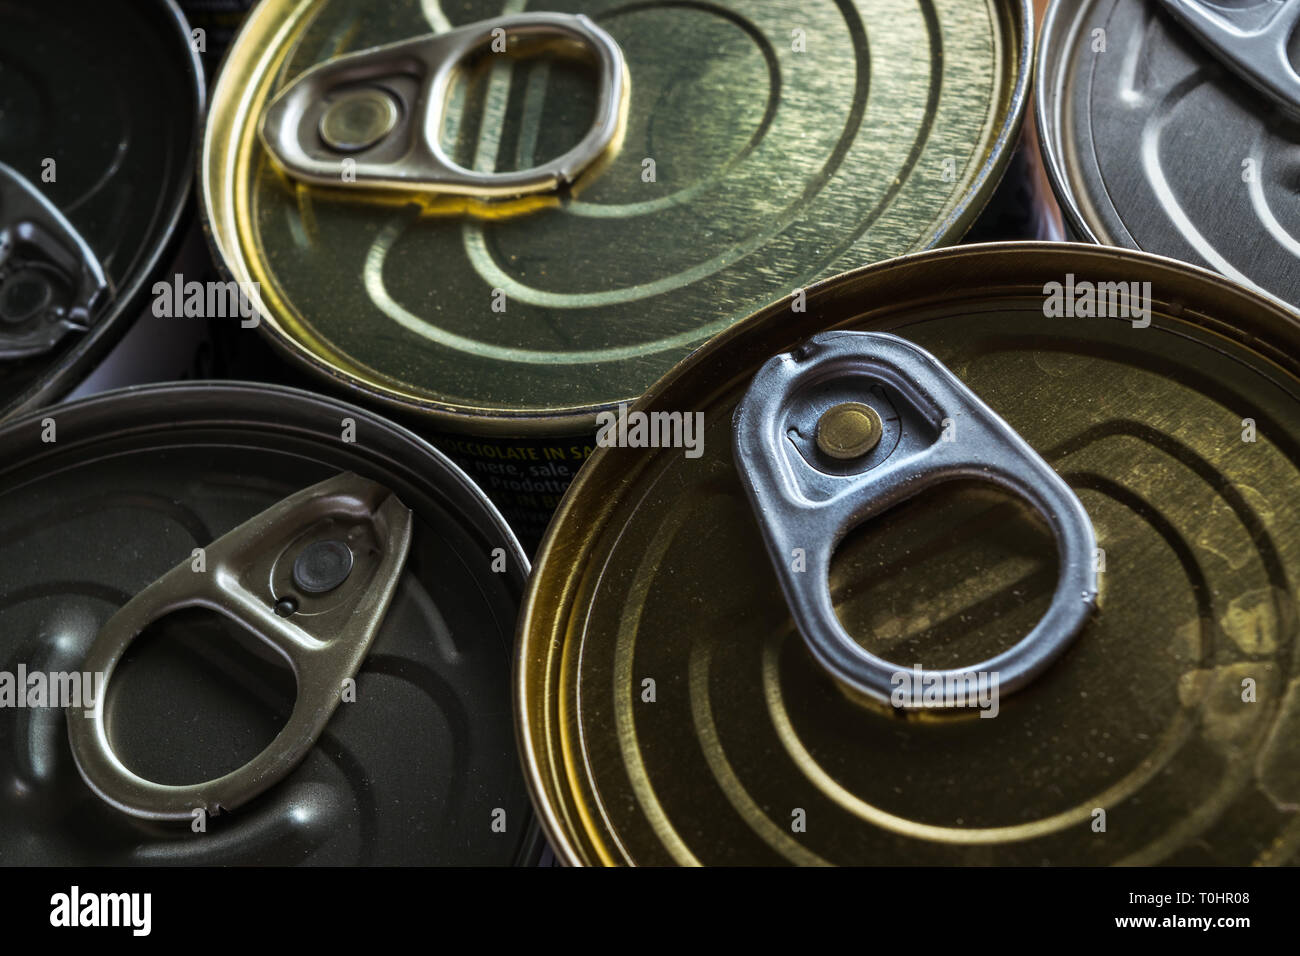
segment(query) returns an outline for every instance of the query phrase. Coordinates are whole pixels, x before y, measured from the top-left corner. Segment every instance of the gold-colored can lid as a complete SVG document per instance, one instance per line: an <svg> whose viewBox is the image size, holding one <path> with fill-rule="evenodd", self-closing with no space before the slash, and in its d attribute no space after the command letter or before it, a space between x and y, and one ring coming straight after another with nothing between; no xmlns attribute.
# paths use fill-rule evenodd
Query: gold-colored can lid
<svg viewBox="0 0 1300 956"><path fill-rule="evenodd" d="M202 158L202 197L213 243L233 280L259 284L266 333L292 358L369 399L428 416L444 429L497 434L576 433L594 428L596 412L633 399L684 356L759 307L848 268L956 240L988 200L1016 140L1026 98L1033 41L1028 0L982 0L925 4L888 0L788 4L767 0L707 4L580 2L562 4L566 14L582 14L617 43L627 72L621 136L570 190L507 200L365 188L346 179L345 161L392 154L393 129L407 129L419 100L409 58L394 57L391 75L365 74L321 106L318 123L302 123L310 153L333 149L341 172L337 188L296 178L271 156L261 128L272 102L311 70L353 54L499 17L535 14L517 0L444 4L407 0L267 0L252 10L230 52L213 94ZM588 64L550 51L527 57L465 56L450 85L438 142L450 162L475 173L526 169L564 153L590 128L600 90Z"/></svg>
<svg viewBox="0 0 1300 956"><path fill-rule="evenodd" d="M1207 271L1146 254L1085 245L1020 243L932 251L856 271L810 291L806 313L779 302L729 331L666 375L624 417L701 414L701 434L687 447L601 447L567 495L542 547L521 618L516 683L520 741L536 804L558 855L576 864L1269 864L1295 862L1300 844L1300 679L1297 675L1297 594L1300 560L1300 315ZM889 332L933 355L1009 425L1074 491L1094 529L1098 604L1057 659L1021 687L993 692L975 708L903 709L860 696L832 677L800 634L769 552L737 462L738 405L760 371L807 354L810 340L830 330ZM841 539L821 580L840 624L858 647L908 673L974 667L1022 641L1048 609L1063 561L1043 518L992 480L941 483L856 526ZM881 444L858 461L826 460L823 472L866 467L907 442L909 397L887 382L862 400L885 411ZM816 452L791 431L792 454Z"/></svg>

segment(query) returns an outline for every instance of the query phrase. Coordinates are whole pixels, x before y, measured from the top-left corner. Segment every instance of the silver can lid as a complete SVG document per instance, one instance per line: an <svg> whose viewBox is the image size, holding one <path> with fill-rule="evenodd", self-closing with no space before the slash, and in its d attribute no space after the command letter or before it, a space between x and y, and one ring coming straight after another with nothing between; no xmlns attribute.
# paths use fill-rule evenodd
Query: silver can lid
<svg viewBox="0 0 1300 956"><path fill-rule="evenodd" d="M1201 32L1191 30L1169 8L1172 4L1155 0L1088 0L1053 4L1044 21L1037 70L1037 120L1049 171L1068 224L1078 236L1102 243L1149 251L1205 266L1295 306L1300 304L1300 204L1297 200L1299 120ZM1235 33L1246 36L1269 25L1233 22Z"/></svg>

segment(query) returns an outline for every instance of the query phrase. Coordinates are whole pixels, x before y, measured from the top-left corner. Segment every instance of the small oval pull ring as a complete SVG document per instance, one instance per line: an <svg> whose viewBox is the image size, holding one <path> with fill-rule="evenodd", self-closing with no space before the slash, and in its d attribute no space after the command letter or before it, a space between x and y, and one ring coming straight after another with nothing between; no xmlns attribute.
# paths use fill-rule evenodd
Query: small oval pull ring
<svg viewBox="0 0 1300 956"><path fill-rule="evenodd" d="M281 168L291 177L319 185L457 194L481 197L511 197L551 191L571 183L620 139L625 119L628 81L623 53L612 37L583 14L527 13L480 21L460 28L339 56L305 71L267 105L259 131L264 145ZM439 144L451 83L460 64L470 55L521 39L566 42L594 57L600 78L593 126L576 146L553 160L525 170L506 172L476 172L453 163Z"/></svg>
<svg viewBox="0 0 1300 956"><path fill-rule="evenodd" d="M930 353L892 334L839 331L816 336L795 352L778 355L762 366L736 409L733 426L735 460L794 621L815 659L841 684L872 699L908 709L935 705L895 691L917 683L899 676L918 673L918 668L897 666L867 651L849 635L836 616L828 584L833 549L850 529L937 484L962 477L991 482L1009 490L1041 511L1053 531L1060 564L1057 586L1047 613L1023 639L1006 651L970 668L924 671L923 682L955 691L940 706L982 707L976 674L996 675L999 690L1010 693L1026 685L1062 654L1096 607L1095 533L1081 502L1064 480L1002 419ZM790 557L799 548L806 558L797 571Z"/></svg>
<svg viewBox="0 0 1300 956"><path fill-rule="evenodd" d="M103 677L103 689L89 711L73 706L66 711L70 746L82 779L107 803L132 816L157 820L190 820L198 809L210 814L237 808L284 778L308 753L340 701L344 680L355 676L381 624L398 583L409 549L413 523L411 513L386 487L347 472L296 493L244 523L202 549L202 558L189 557L123 605L100 630L82 667ZM240 768L218 778L193 785L166 785L147 780L130 771L113 752L103 714L113 672L134 640L151 624L175 610L201 607L223 614L280 653L292 667L297 683L296 703L287 722L267 748Z"/></svg>

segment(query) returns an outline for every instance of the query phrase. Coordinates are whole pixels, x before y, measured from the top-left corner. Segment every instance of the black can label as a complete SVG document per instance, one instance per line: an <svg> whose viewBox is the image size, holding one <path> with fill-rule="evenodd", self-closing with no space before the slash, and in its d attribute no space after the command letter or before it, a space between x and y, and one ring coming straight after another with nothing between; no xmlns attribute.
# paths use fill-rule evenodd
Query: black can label
<svg viewBox="0 0 1300 956"><path fill-rule="evenodd" d="M535 439L485 438L462 436L432 435L431 440L473 479L500 510L527 551L534 552L551 517L572 480L596 446L594 433L582 436Z"/></svg>

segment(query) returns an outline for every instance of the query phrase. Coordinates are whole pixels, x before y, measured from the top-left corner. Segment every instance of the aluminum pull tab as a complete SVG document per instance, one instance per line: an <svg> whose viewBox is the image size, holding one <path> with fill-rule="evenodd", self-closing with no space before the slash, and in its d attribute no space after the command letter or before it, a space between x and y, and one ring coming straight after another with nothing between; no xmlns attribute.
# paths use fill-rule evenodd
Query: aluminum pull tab
<svg viewBox="0 0 1300 956"><path fill-rule="evenodd" d="M1268 96L1294 118L1300 119L1300 79L1288 53L1289 44L1300 20L1300 0L1285 0L1236 8L1219 5L1211 6L1201 0L1159 0L1165 9L1218 59L1238 76Z"/></svg>
<svg viewBox="0 0 1300 956"><path fill-rule="evenodd" d="M816 336L793 353L780 354L762 365L736 410L733 424L735 460L795 623L814 657L839 682L860 693L889 704L897 685L895 676L905 669L868 652L847 633L835 614L828 583L833 549L850 529L932 486L952 479L969 478L995 483L1025 499L1047 517L1058 547L1059 579L1050 607L1038 624L1012 648L968 669L927 671L925 679L968 690L949 705L977 707L976 687L961 679L975 673L997 673L1000 689L1008 693L1026 685L1062 653L1094 609L1097 596L1094 531L1084 508L1070 487L1015 431L926 350L892 334L837 331ZM797 571L791 555L802 548L805 564ZM923 706L913 699L902 707Z"/></svg>
<svg viewBox="0 0 1300 956"><path fill-rule="evenodd" d="M102 628L88 654L82 669L103 676L103 689L89 712L75 706L66 711L72 753L83 779L104 801L133 816L157 820L189 820L199 808L210 814L237 808L280 781L306 756L338 705L344 680L357 674L396 590L409 548L413 522L411 512L385 487L347 472L296 493L239 526L204 548L202 571L188 558L124 604ZM131 643L153 622L170 612L194 606L220 612L279 652L293 668L298 691L290 718L268 747L245 765L217 779L193 785L162 785L137 776L118 759L110 746L104 712L113 673Z"/></svg>
<svg viewBox="0 0 1300 956"><path fill-rule="evenodd" d="M50 351L70 333L85 331L93 321L99 308L109 298L109 283L94 252L67 219L28 180L6 164L0 163L0 359L30 358Z"/></svg>
<svg viewBox="0 0 1300 956"><path fill-rule="evenodd" d="M307 70L274 98L263 115L259 133L268 152L288 175L311 183L492 197L513 196L552 191L572 182L618 140L623 124L627 82L624 55L612 37L583 14L527 13L480 21L467 26L337 57ZM535 168L509 172L476 172L454 164L438 143L454 72L470 54L519 40L566 41L595 60L600 73L595 122L582 140L568 152Z"/></svg>

